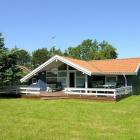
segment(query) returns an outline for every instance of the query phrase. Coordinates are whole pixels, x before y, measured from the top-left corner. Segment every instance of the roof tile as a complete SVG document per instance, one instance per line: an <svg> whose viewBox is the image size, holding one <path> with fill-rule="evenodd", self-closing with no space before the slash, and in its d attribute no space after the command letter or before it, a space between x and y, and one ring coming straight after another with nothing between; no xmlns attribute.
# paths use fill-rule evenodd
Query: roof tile
<svg viewBox="0 0 140 140"><path fill-rule="evenodd" d="M127 73L125 74L129 73L130 75L130 73L134 74L135 73L137 68L140 63L140 58L135 58L119 59L114 59L98 60L85 61L83 60L75 59L67 57L62 57L69 61L71 61L71 62L76 64L92 72L93 73L99 73L103 74L106 73L110 74L115 73L113 74L118 73Z"/></svg>

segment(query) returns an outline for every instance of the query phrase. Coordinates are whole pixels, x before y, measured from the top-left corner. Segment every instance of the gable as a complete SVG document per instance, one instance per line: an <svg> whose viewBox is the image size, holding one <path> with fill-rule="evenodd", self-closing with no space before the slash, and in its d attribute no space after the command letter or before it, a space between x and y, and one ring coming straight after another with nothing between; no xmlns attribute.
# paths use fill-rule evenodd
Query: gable
<svg viewBox="0 0 140 140"><path fill-rule="evenodd" d="M59 61L63 62L63 63L68 65L84 73L88 75L91 75L91 71L85 67L83 67L80 65L78 64L80 63L75 63L60 56L56 56L58 55L55 56L51 58L47 61L35 69L25 76L19 81L23 82L27 82L26 81L31 78L38 73L48 66L49 66L49 64L53 63L55 60L56 62ZM90 65L86 62L85 64L88 64L85 66L89 65L88 66Z"/></svg>

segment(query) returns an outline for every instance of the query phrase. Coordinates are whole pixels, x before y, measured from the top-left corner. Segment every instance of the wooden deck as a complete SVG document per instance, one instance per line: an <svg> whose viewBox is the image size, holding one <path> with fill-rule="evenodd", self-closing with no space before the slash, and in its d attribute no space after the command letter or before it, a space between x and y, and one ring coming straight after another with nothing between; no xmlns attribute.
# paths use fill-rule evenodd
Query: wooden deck
<svg viewBox="0 0 140 140"><path fill-rule="evenodd" d="M29 95L31 94L25 95L20 96L23 98L35 99L50 100L65 99L79 99L88 100L92 100L107 101L115 101L117 100L111 97L102 97L90 95L86 96L87 95L80 95L82 96L78 95L68 95L63 92L64 91L59 91L57 92L41 92L41 94L37 95Z"/></svg>
<svg viewBox="0 0 140 140"><path fill-rule="evenodd" d="M34 95L28 94L26 95L22 95L23 98L28 98L41 99L45 99L43 100L47 99L45 100L49 99L47 100L56 99L67 99L68 98L62 91L54 92L44 92L46 91L42 92L38 95Z"/></svg>

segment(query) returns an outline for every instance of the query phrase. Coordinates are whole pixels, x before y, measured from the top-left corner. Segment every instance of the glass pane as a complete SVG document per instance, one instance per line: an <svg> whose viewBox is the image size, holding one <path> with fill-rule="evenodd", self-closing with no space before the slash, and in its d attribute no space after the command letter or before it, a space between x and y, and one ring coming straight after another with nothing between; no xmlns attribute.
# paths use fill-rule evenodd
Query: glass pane
<svg viewBox="0 0 140 140"><path fill-rule="evenodd" d="M66 64L62 64L59 68L58 66L58 70L66 70L67 65Z"/></svg>
<svg viewBox="0 0 140 140"><path fill-rule="evenodd" d="M63 88L66 87L66 78L65 77L63 78L58 78L58 82L60 82Z"/></svg>
<svg viewBox="0 0 140 140"><path fill-rule="evenodd" d="M80 88L84 88L85 86L85 78L76 78L76 86Z"/></svg>
<svg viewBox="0 0 140 140"><path fill-rule="evenodd" d="M56 83L57 82L57 78L47 78L47 83Z"/></svg>
<svg viewBox="0 0 140 140"><path fill-rule="evenodd" d="M57 77L57 72L47 72L46 75L48 77Z"/></svg>
<svg viewBox="0 0 140 140"><path fill-rule="evenodd" d="M88 82L89 86L90 87L94 88L99 87L105 84L105 76L91 76L89 79L89 84Z"/></svg>
<svg viewBox="0 0 140 140"><path fill-rule="evenodd" d="M66 72L58 72L58 77L66 77Z"/></svg>
<svg viewBox="0 0 140 140"><path fill-rule="evenodd" d="M76 73L77 78L78 77L85 77L85 76L82 72L78 71Z"/></svg>
<svg viewBox="0 0 140 140"><path fill-rule="evenodd" d="M116 77L106 77L106 84L116 84Z"/></svg>
<svg viewBox="0 0 140 140"><path fill-rule="evenodd" d="M37 78L32 78L32 82L33 84L37 83Z"/></svg>

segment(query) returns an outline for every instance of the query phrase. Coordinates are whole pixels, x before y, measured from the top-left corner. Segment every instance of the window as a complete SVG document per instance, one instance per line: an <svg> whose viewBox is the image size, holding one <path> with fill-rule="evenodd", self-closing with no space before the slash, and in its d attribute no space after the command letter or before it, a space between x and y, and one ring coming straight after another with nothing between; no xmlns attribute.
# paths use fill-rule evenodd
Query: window
<svg viewBox="0 0 140 140"><path fill-rule="evenodd" d="M32 78L32 84L36 84L37 82L37 78Z"/></svg>
<svg viewBox="0 0 140 140"><path fill-rule="evenodd" d="M56 83L57 82L57 78L49 77L47 79L47 83Z"/></svg>
<svg viewBox="0 0 140 140"><path fill-rule="evenodd" d="M51 72L47 72L46 75L47 79L47 83L56 83L57 81L57 72L55 71Z"/></svg>
<svg viewBox="0 0 140 140"><path fill-rule="evenodd" d="M88 86L91 88L96 88L101 86L105 84L105 76L90 76L88 80L89 82L88 81Z"/></svg>
<svg viewBox="0 0 140 140"><path fill-rule="evenodd" d="M62 71L48 71L50 72L47 71L46 75L47 83L49 84L52 83L50 84L55 83L61 83L61 84L63 88L66 87L66 80L67 74L65 70L60 70Z"/></svg>
<svg viewBox="0 0 140 140"><path fill-rule="evenodd" d="M78 71L76 73L76 86L80 88L84 88L85 86L85 76L82 72Z"/></svg>
<svg viewBox="0 0 140 140"><path fill-rule="evenodd" d="M58 77L66 77L66 74L68 73L61 71L59 72L58 70Z"/></svg>
<svg viewBox="0 0 140 140"><path fill-rule="evenodd" d="M57 72L53 71L55 72L47 72L46 76L49 77L57 77Z"/></svg>
<svg viewBox="0 0 140 140"><path fill-rule="evenodd" d="M66 79L67 75L66 71L58 71L57 81L61 83L62 87L62 88L66 87Z"/></svg>
<svg viewBox="0 0 140 140"><path fill-rule="evenodd" d="M116 85L116 80L117 82L116 77L117 76L107 76L106 79L106 84L115 85Z"/></svg>
<svg viewBox="0 0 140 140"><path fill-rule="evenodd" d="M67 65L66 64L62 64L62 65L58 67L58 70L66 70L67 69Z"/></svg>

